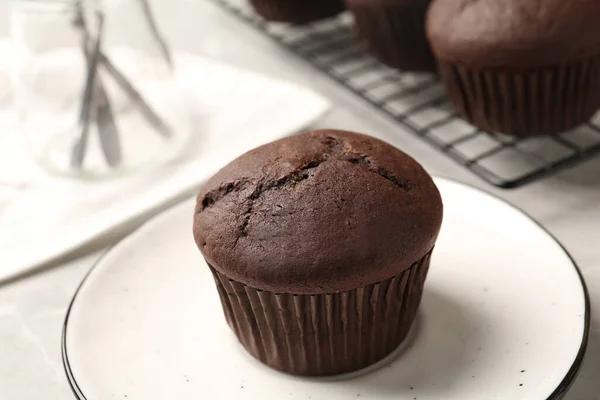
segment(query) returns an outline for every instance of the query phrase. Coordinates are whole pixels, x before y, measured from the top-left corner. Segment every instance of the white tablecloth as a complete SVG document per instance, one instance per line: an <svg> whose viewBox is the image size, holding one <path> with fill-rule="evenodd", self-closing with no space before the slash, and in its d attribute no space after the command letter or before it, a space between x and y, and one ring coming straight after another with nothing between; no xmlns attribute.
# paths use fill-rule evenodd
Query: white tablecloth
<svg viewBox="0 0 600 400"><path fill-rule="evenodd" d="M4 256L0 267L0 282L55 258L113 229L190 192L219 168L238 155L256 146L301 129L322 115L328 109L328 101L311 91L298 86L195 56L181 54L176 57L179 82L185 89L191 105L195 127L187 158L177 163L147 172L104 182L86 182L48 177L35 168L25 150L15 122L15 114L9 105L0 116L0 253Z"/></svg>

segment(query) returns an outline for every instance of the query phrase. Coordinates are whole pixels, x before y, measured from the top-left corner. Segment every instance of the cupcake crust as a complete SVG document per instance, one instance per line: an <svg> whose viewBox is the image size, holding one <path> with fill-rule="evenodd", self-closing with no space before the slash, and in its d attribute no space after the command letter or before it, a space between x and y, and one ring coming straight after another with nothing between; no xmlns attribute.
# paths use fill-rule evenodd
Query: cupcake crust
<svg viewBox="0 0 600 400"><path fill-rule="evenodd" d="M417 162L401 151L379 140L361 134L331 130L320 130L290 137L254 149L230 163L206 183L199 194L194 221L194 237L205 258L214 269L232 279L251 287L276 293L309 294L325 294L349 290L383 281L399 274L428 253L435 244L442 220L442 204L439 192L431 178Z"/></svg>
<svg viewBox="0 0 600 400"><path fill-rule="evenodd" d="M433 2L427 15L427 32L433 51L437 57L446 61L467 66L487 67L528 68L551 66L582 60L600 53L600 2L593 0L547 0L543 1L499 0L445 0Z"/></svg>

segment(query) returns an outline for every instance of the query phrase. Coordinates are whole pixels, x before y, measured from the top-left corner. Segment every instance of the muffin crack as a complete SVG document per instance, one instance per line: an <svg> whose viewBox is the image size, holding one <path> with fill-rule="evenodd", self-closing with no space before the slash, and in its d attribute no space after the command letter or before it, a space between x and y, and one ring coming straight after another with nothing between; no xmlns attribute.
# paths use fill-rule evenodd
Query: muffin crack
<svg viewBox="0 0 600 400"><path fill-rule="evenodd" d="M348 162L358 166L368 172L376 174L389 181L396 187L405 191L410 191L410 185L406 182L402 182L389 171L382 167L375 167L369 156L362 154L351 152L347 150L345 141L328 135L323 142L326 148L324 150L326 157L332 156L334 159Z"/></svg>
<svg viewBox="0 0 600 400"><path fill-rule="evenodd" d="M247 236L247 227L249 223L250 218L252 214L254 205L254 201L260 197L264 190L264 186L262 184L258 184L253 193L249 196L248 201L249 203L243 215L243 220L241 225L239 229L240 233L237 237L234 246L237 245L237 242L241 236L242 237Z"/></svg>
<svg viewBox="0 0 600 400"><path fill-rule="evenodd" d="M296 186L300 182L309 178L312 172L329 159L328 154L324 154L320 157L310 161L301 166L290 173L277 180L269 182L265 184L259 183L247 200L248 204L239 228L239 233L234 244L234 248L236 246L239 239L248 235L247 229L249 224L250 219L254 210L254 203L265 193L272 190L277 190L283 188Z"/></svg>
<svg viewBox="0 0 600 400"><path fill-rule="evenodd" d="M294 187L299 183L309 178L318 167L332 158L337 158L339 155L344 153L344 149L345 143L341 140L332 136L329 136L320 142L325 146L321 155L309 161L277 180L266 183L259 183L253 192L248 198L248 204L241 223L238 229L239 233L235 240L234 247L236 246L240 238L248 235L248 227L250 219L254 211L254 204L264 193L272 190L276 190L288 187Z"/></svg>
<svg viewBox="0 0 600 400"><path fill-rule="evenodd" d="M364 170L368 172L376 174L389 181L396 187L405 191L410 191L410 185L406 182L402 182L395 177L391 172L386 169L382 167L375 167L369 156L361 154L353 153L345 153L340 159L360 167Z"/></svg>
<svg viewBox="0 0 600 400"><path fill-rule="evenodd" d="M220 186L216 189L212 190L205 194L201 202L201 207L199 211L203 211L211 206L231 193L240 191L244 189L248 184L249 180L245 179L241 179L233 182L229 182Z"/></svg>

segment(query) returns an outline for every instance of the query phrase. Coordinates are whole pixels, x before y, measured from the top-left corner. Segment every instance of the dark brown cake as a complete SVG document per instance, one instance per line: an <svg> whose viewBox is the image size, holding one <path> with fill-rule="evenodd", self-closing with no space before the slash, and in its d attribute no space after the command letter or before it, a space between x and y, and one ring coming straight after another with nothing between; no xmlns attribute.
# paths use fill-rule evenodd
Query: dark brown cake
<svg viewBox="0 0 600 400"><path fill-rule="evenodd" d="M404 71L432 72L436 70L436 63L425 34L425 16L431 0L345 0L348 8L354 16L356 30L361 46L383 63Z"/></svg>
<svg viewBox="0 0 600 400"><path fill-rule="evenodd" d="M460 112L475 125L489 132L499 132L521 136L557 134L588 120L600 107L600 2L593 0L547 0L543 1L501 0L444 0L432 2L427 19L427 33L438 62L441 74L451 100Z"/></svg>
<svg viewBox="0 0 600 400"><path fill-rule="evenodd" d="M286 138L255 149L235 160L215 175L200 191L194 221L194 238L214 274L228 323L249 352L268 365L287 372L305 375L323 375L345 373L368 366L390 353L404 340L416 314L431 254L442 221L442 205L439 193L431 178L416 161L390 145L368 136L340 131L322 130Z"/></svg>
<svg viewBox="0 0 600 400"><path fill-rule="evenodd" d="M256 12L268 21L285 22L296 24L304 24L335 16L345 9L343 0L252 0L250 1Z"/></svg>

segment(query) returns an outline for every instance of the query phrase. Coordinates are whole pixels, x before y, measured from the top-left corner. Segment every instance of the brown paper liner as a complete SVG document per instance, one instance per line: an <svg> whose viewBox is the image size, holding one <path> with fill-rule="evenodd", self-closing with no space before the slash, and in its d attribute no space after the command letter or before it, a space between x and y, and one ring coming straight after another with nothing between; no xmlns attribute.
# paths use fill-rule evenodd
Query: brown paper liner
<svg viewBox="0 0 600 400"><path fill-rule="evenodd" d="M432 72L436 70L436 62L429 45L425 31L425 16L430 2L422 2L422 4L405 5L399 4L367 4L363 0L356 6L351 0L347 2L349 8L354 15L356 33L363 48L370 53L381 62L404 71L415 71Z"/></svg>
<svg viewBox="0 0 600 400"><path fill-rule="evenodd" d="M250 0L251 3L257 13L267 20L271 21L286 22L297 24L303 24L335 16L345 10L345 6L343 0Z"/></svg>
<svg viewBox="0 0 600 400"><path fill-rule="evenodd" d="M600 107L600 57L595 57L578 63L535 71L514 71L494 69L480 70L470 69L440 61L439 70L447 90L450 100L461 114L474 125L488 132L498 132L517 136L554 135L561 133L589 120Z"/></svg>
<svg viewBox="0 0 600 400"><path fill-rule="evenodd" d="M429 265L431 252L399 275L385 281L349 291L322 295L306 295L278 294L258 290L231 280L211 267L218 289L227 322L247 351L265 364L282 371L299 375L333 375L359 370L380 360L397 348L406 337L416 315Z"/></svg>

